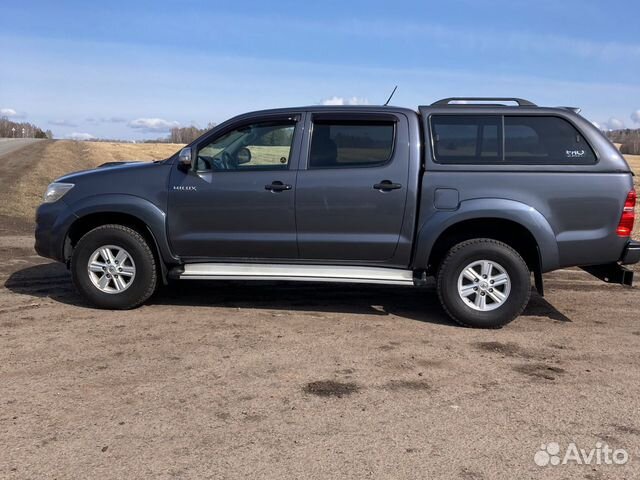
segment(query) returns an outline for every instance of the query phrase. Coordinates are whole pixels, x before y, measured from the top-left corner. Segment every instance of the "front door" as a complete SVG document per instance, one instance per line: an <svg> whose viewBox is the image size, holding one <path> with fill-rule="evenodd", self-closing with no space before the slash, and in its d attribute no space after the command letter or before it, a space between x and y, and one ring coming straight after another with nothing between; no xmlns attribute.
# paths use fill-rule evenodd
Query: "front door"
<svg viewBox="0 0 640 480"><path fill-rule="evenodd" d="M215 132L192 147L192 154L196 156L193 167L185 172L174 164L169 183L168 233L174 253L184 258L211 259L251 259L270 258L297 259L294 194L301 131L299 116L270 116L250 119Z"/></svg>
<svg viewBox="0 0 640 480"><path fill-rule="evenodd" d="M409 140L406 116L399 115L367 113L362 114L319 112L311 114L307 122L310 128L305 167L299 171L296 189L296 217L300 258L311 260L335 260L341 262L391 262L398 245L403 224L408 190L409 152L408 148Z"/></svg>

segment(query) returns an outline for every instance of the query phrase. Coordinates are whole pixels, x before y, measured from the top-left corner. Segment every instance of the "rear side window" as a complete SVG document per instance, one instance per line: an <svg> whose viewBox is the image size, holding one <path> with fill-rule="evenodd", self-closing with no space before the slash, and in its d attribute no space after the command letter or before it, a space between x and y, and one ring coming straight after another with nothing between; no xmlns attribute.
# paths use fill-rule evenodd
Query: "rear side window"
<svg viewBox="0 0 640 480"><path fill-rule="evenodd" d="M433 115L431 119L431 125L435 162L449 164L500 164L543 165L592 164L597 161L595 154L580 132L570 123L562 118L551 116L515 116L447 115Z"/></svg>
<svg viewBox="0 0 640 480"><path fill-rule="evenodd" d="M500 139L501 116L482 116L474 115L462 116L444 115L442 116L433 116L431 123L434 143L435 157L437 162L452 164L467 164L498 163L502 161L501 144Z"/></svg>
<svg viewBox="0 0 640 480"><path fill-rule="evenodd" d="M309 168L338 168L379 166L388 162L391 158L393 150L395 131L395 123L382 121L326 121L314 121L311 142L309 160Z"/></svg>
<svg viewBox="0 0 640 480"><path fill-rule="evenodd" d="M504 116L505 149L505 162L512 164L537 164L550 165L573 164L592 164L596 162L595 154L581 134L567 121L558 117L532 116Z"/></svg>

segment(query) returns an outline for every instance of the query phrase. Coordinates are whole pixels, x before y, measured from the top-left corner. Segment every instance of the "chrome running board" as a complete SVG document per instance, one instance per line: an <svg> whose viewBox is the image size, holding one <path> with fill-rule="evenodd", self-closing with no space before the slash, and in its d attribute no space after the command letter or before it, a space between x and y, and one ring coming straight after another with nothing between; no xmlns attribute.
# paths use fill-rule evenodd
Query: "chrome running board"
<svg viewBox="0 0 640 480"><path fill-rule="evenodd" d="M413 272L408 270L378 267L329 266L321 265L265 264L226 263L196 263L184 265L184 271L179 274L179 279L226 280L275 280L298 281L360 283L369 283L403 285L414 285Z"/></svg>

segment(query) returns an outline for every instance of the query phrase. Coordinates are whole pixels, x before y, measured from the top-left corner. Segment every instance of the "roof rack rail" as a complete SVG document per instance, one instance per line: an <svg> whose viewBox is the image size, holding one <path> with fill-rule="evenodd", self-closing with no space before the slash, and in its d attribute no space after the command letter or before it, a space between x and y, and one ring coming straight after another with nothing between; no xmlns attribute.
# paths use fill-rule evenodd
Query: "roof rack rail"
<svg viewBox="0 0 640 480"><path fill-rule="evenodd" d="M452 105L452 102L481 102L494 101L503 102L508 101L517 103L519 107L526 106L536 106L535 104L527 100L519 98L501 97L451 97L449 98L441 99L431 104L431 106L448 106ZM459 104L453 104L456 106L461 105ZM494 105L487 105L490 106L496 106Z"/></svg>

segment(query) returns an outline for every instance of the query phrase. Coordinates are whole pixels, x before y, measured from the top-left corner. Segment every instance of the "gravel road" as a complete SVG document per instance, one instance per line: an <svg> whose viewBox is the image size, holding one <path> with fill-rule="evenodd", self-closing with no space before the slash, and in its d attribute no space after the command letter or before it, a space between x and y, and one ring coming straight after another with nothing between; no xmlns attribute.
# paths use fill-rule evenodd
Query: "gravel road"
<svg viewBox="0 0 640 480"><path fill-rule="evenodd" d="M1 157L19 149L34 143L41 141L40 139L24 138L8 139L10 138L0 138L0 161L5 160L1 158Z"/></svg>

